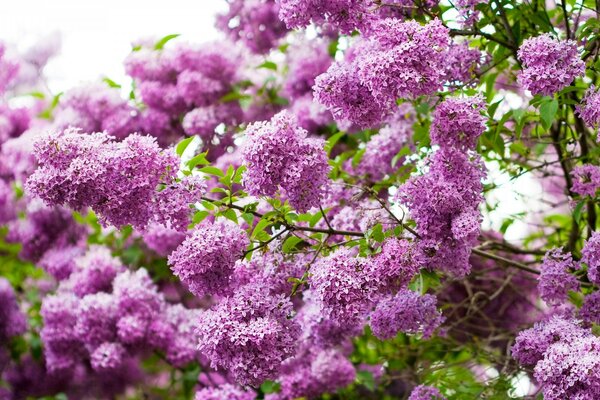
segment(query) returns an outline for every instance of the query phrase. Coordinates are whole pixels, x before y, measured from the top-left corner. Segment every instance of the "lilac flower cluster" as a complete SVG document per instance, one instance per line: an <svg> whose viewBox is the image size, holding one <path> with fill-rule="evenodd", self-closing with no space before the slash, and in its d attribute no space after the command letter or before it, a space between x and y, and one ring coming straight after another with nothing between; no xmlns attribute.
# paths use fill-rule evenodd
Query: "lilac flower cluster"
<svg viewBox="0 0 600 400"><path fill-rule="evenodd" d="M468 43L452 43L450 46L446 55L446 79L451 85L460 87L462 85L473 84L477 82L477 74L480 69L481 65L486 59L479 49L469 47Z"/></svg>
<svg viewBox="0 0 600 400"><path fill-rule="evenodd" d="M549 96L570 85L575 78L584 74L585 70L585 63L580 59L576 42L570 40L564 41L559 41L547 33L533 38L526 39L518 50L518 56L524 68L518 79L524 88L535 94Z"/></svg>
<svg viewBox="0 0 600 400"><path fill-rule="evenodd" d="M573 180L573 184L571 190L581 196L586 196L595 197L597 191L600 186L600 167L590 164L584 164L574 168L571 173Z"/></svg>
<svg viewBox="0 0 600 400"><path fill-rule="evenodd" d="M246 140L243 150L243 156L244 164L247 168L244 174L244 185L250 194L272 196L281 188L281 196L288 200L292 206L302 213L318 205L328 181L327 175L329 171L328 158L323 148L325 143L320 139L307 138L307 132L298 126L297 122L293 116L285 111L274 116L269 122L258 122L250 125L246 130Z"/></svg>
<svg viewBox="0 0 600 400"><path fill-rule="evenodd" d="M578 114L588 126L592 127L597 128L600 123L600 94L595 86L591 85L585 94L582 100L580 105L576 106L576 110Z"/></svg>
<svg viewBox="0 0 600 400"><path fill-rule="evenodd" d="M443 148L453 148L467 150L475 148L479 137L486 129L485 123L487 119L480 112L485 109L485 100L481 97L476 97L456 98L452 97L447 99L439 105L434 112L430 135L432 143L438 145Z"/></svg>
<svg viewBox="0 0 600 400"><path fill-rule="evenodd" d="M332 112L337 120L347 120L362 127L370 127L376 125L387 115L393 112L398 98L412 98L433 93L441 88L444 78L445 64L444 55L448 50L450 41L447 28L437 19L423 26L415 21L401 22L395 19L390 18L374 21L369 39L358 43L342 64L336 63L324 74L317 78L315 88L315 98Z"/></svg>
<svg viewBox="0 0 600 400"><path fill-rule="evenodd" d="M590 281L595 284L600 284L600 233L594 232L591 237L587 239L582 250L581 255L581 261L587 265L587 275Z"/></svg>
<svg viewBox="0 0 600 400"><path fill-rule="evenodd" d="M478 207L482 199L482 180L485 176L485 169L478 155L452 148L442 148L427 159L429 171L423 175L414 176L399 188L397 196L398 200L409 208L411 216L417 223L418 231L421 237L419 244L427 265L433 268L440 268L456 276L465 276L470 270L469 258L471 246L476 242L480 229L480 214Z"/></svg>
<svg viewBox="0 0 600 400"><path fill-rule="evenodd" d="M372 274L377 277L380 286L382 290L389 291L405 288L418 271L420 262L418 252L414 243L405 239L389 238L383 243L381 252L372 258Z"/></svg>
<svg viewBox="0 0 600 400"><path fill-rule="evenodd" d="M565 302L569 291L577 291L579 288L579 283L576 277L569 271L579 268L572 258L571 254L562 252L560 249L554 249L546 253L541 266L540 271L538 288L542 299L549 304L559 304Z"/></svg>
<svg viewBox="0 0 600 400"><path fill-rule="evenodd" d="M413 389L408 399L409 400L445 400L445 398L440 392L437 388L431 386L419 385Z"/></svg>
<svg viewBox="0 0 600 400"><path fill-rule="evenodd" d="M422 333L424 338L430 337L433 333L445 319L437 309L437 300L435 296L426 294L421 296L417 293L407 289L402 289L393 297L379 302L373 313L370 315L370 325L374 335L383 340L389 339L395 337L398 332L402 332L411 334Z"/></svg>
<svg viewBox="0 0 600 400"><path fill-rule="evenodd" d="M480 4L485 4L485 1L481 0L458 0L454 3L459 12L459 21L463 27L470 27L474 25L479 19L481 14L479 10L476 10L476 6Z"/></svg>
<svg viewBox="0 0 600 400"><path fill-rule="evenodd" d="M19 305L12 286L6 279L0 277L0 343L7 343L10 338L24 333L27 327L27 322L25 316L19 308Z"/></svg>
<svg viewBox="0 0 600 400"><path fill-rule="evenodd" d="M287 58L288 71L284 86L285 93L292 99L297 99L311 93L313 87L315 83L315 78L325 72L332 63L332 59L328 51L328 43L325 41L316 41L310 41L302 42L288 49Z"/></svg>
<svg viewBox="0 0 600 400"><path fill-rule="evenodd" d="M258 53L266 53L273 48L282 37L286 35L288 31L284 23L278 19L279 6L275 0L228 0L229 6L228 12L217 16L217 20L216 24L217 28L226 33L233 41L240 41L252 51Z"/></svg>
<svg viewBox="0 0 600 400"><path fill-rule="evenodd" d="M229 221L220 220L214 223L204 223L197 226L191 235L186 238L183 242L169 257L169 263L174 273L188 288L195 296L202 296L208 294L225 294L229 291L230 279L237 259L241 258L249 242L245 232Z"/></svg>
<svg viewBox="0 0 600 400"><path fill-rule="evenodd" d="M51 205L65 204L77 211L89 207L100 215L101 222L119 227L129 224L143 229L152 220L169 225L177 229L185 229L189 221L189 204L198 199L204 185L196 179L190 178L178 183L173 183L178 167L178 158L170 151L161 150L154 139L148 136L130 135L121 142L116 142L104 133L85 135L73 130L67 130L58 134L52 134L36 143L34 152L41 165L27 181L27 189ZM157 188L160 183L172 184L157 194Z"/></svg>
<svg viewBox="0 0 600 400"><path fill-rule="evenodd" d="M342 33L348 34L355 30L362 30L367 29L372 18L370 15L369 9L373 7L374 3L370 1L352 0L278 0L279 6L279 18L291 29L305 27L312 22L318 25L331 26L333 29L338 30Z"/></svg>
<svg viewBox="0 0 600 400"><path fill-rule="evenodd" d="M576 321L555 317L546 322L536 324L533 328L524 331L519 334L513 347L513 357L524 365L534 366L534 378L540 383L544 399L554 400L565 399L588 399L597 398L600 394L600 340L590 330L581 328Z"/></svg>
<svg viewBox="0 0 600 400"><path fill-rule="evenodd" d="M283 361L294 354L297 340L300 334L300 327L291 317L293 309L290 301L283 295L274 296L269 293L268 288L261 286L248 285L239 289L230 297L223 298L214 308L203 313L198 324L197 333L199 337L199 349L211 362L211 366L227 369L240 384L258 386L266 379L272 379L276 377Z"/></svg>
<svg viewBox="0 0 600 400"><path fill-rule="evenodd" d="M196 391L195 400L219 400L223 399L234 400L253 400L257 398L256 393L250 390L244 390L233 385L229 384L225 384L215 387L207 387L202 389L197 392Z"/></svg>

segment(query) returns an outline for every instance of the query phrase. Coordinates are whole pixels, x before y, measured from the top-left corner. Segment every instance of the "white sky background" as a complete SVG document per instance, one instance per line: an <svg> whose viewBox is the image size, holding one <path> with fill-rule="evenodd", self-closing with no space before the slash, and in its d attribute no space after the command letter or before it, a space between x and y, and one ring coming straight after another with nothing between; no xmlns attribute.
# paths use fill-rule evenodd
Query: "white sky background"
<svg viewBox="0 0 600 400"><path fill-rule="evenodd" d="M122 62L131 49L131 42L144 37L153 37L160 38L166 35L177 33L182 34L182 40L200 43L219 39L221 36L214 27L214 14L227 8L224 0L104 0L100 1L84 0L0 0L0 40L26 47L42 37L58 32L62 35L61 52L50 62L45 70L51 90L55 93L68 89L82 82L93 81L106 76L122 84L125 78Z"/></svg>

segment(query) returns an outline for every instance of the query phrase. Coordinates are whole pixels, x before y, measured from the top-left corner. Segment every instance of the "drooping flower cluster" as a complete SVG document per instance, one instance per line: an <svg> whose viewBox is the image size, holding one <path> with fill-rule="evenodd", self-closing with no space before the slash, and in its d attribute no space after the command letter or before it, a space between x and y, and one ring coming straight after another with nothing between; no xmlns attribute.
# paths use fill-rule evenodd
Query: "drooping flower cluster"
<svg viewBox="0 0 600 400"><path fill-rule="evenodd" d="M592 399L600 396L600 340L588 329L581 328L575 321L555 317L549 321L537 324L532 328L519 334L513 347L513 357L522 364L528 366L534 366L534 377L538 382L542 382L542 392L545 399L553 400L570 399Z"/></svg>
<svg viewBox="0 0 600 400"><path fill-rule="evenodd" d="M402 332L412 334L422 333L424 338L429 338L445 319L437 309L437 300L435 296L426 294L421 296L417 293L407 289L401 289L394 297L379 302L376 308L370 317L370 325L374 335L383 340L395 337L398 332Z"/></svg>
<svg viewBox="0 0 600 400"><path fill-rule="evenodd" d="M258 53L266 53L278 44L277 43L288 31L284 23L278 19L279 7L276 0L228 0L229 6L228 12L217 16L217 20L216 24L217 28L226 33L233 41L240 41L252 51Z"/></svg>
<svg viewBox="0 0 600 400"><path fill-rule="evenodd" d="M538 94L549 96L570 85L575 78L584 74L586 64L580 59L576 42L570 40L560 41L554 38L548 33L535 37L526 39L518 50L518 56L524 68L519 78L519 82L534 95Z"/></svg>
<svg viewBox="0 0 600 400"><path fill-rule="evenodd" d="M379 282L380 288L385 291L392 291L405 288L419 270L420 262L415 244L405 239L389 238L383 243L381 252L371 259L372 269L371 273Z"/></svg>
<svg viewBox="0 0 600 400"><path fill-rule="evenodd" d="M35 144L35 155L41 165L28 180L27 189L51 205L65 204L77 211L89 207L99 214L103 223L118 226L130 224L137 227L143 228L158 215L158 222L169 222L178 229L188 224L183 215L188 206L187 202L196 199L201 188L197 181L185 181L175 185L175 189L168 188L157 194L157 188L160 183L172 184L178 169L178 159L172 152L161 150L154 139L148 136L130 135L121 142L115 142L105 133L83 134L73 130L67 130L58 134L51 134Z"/></svg>
<svg viewBox="0 0 600 400"><path fill-rule="evenodd" d="M439 105L434 112L430 135L432 144L436 144L443 148L453 148L467 150L475 148L479 137L486 129L485 123L487 119L480 113L485 107L485 100L481 97L472 97L460 98L452 97L447 99Z"/></svg>
<svg viewBox="0 0 600 400"><path fill-rule="evenodd" d="M581 196L586 196L595 197L597 191L600 186L600 167L590 164L584 164L574 168L571 173L573 180L573 184L571 190Z"/></svg>
<svg viewBox="0 0 600 400"><path fill-rule="evenodd" d="M327 184L329 167L324 149L324 142L320 139L307 138L307 132L298 126L294 117L285 111L273 117L270 122L258 122L250 125L246 130L246 141L243 152L244 165L248 168L244 174L244 185L250 194L273 196L280 187L282 197L288 200L292 206L302 213L313 207L318 207L324 188Z"/></svg>
<svg viewBox="0 0 600 400"><path fill-rule="evenodd" d="M591 85L586 92L582 100L580 105L576 106L576 109L578 114L588 126L592 127L597 128L600 123L600 93L595 86L596 85Z"/></svg>
<svg viewBox="0 0 600 400"><path fill-rule="evenodd" d="M485 4L485 0L458 0L454 3L459 12L459 23L464 27L470 27L474 25L480 17L481 14L479 10L476 10L476 6L480 4Z"/></svg>
<svg viewBox="0 0 600 400"><path fill-rule="evenodd" d="M290 98L295 99L305 96L306 94L310 94L315 83L315 78L325 72L332 63L332 59L328 52L328 43L325 41L317 41L303 42L289 49L287 55L288 70L284 86L284 91Z"/></svg>
<svg viewBox="0 0 600 400"><path fill-rule="evenodd" d="M231 373L240 384L258 386L266 379L272 379L276 377L283 361L294 354L296 342L300 334L300 327L291 317L293 304L283 295L273 296L268 291L268 287L248 285L239 289L230 297L223 298L214 308L202 314L198 323L199 349L211 362L211 366L224 368Z"/></svg>
<svg viewBox="0 0 600 400"><path fill-rule="evenodd" d="M445 400L445 398L440 392L437 388L431 386L419 385L413 389L408 399L409 400Z"/></svg>
<svg viewBox="0 0 600 400"><path fill-rule="evenodd" d="M318 25L331 25L334 29L338 30L342 33L348 34L356 29L361 30L367 28L371 19L369 9L374 5L371 1L351 0L278 0L279 6L279 18L291 29L305 27L312 22Z"/></svg>
<svg viewBox="0 0 600 400"><path fill-rule="evenodd" d="M565 302L567 298L568 291L572 290L577 291L579 287L579 283L576 277L569 270L578 269L578 265L574 262L570 253L565 253L558 249L554 249L546 253L540 268L539 282L538 286L540 294L543 300L550 304L559 304Z"/></svg>
<svg viewBox="0 0 600 400"><path fill-rule="evenodd" d="M363 127L370 127L378 124L384 116L394 113L397 98L412 98L433 93L441 88L445 75L444 53L447 52L450 41L447 30L438 19L423 26L415 21L402 22L396 19L389 18L373 22L372 33L367 41L358 42L344 62L335 64L324 74L317 78L315 89L315 98L332 112L338 122L349 121Z"/></svg>
<svg viewBox="0 0 600 400"><path fill-rule="evenodd" d="M229 291L230 278L234 270L235 263L243 254L249 243L247 236L238 226L228 221L220 220L213 223L204 223L197 226L191 235L187 237L184 241L169 257L169 263L174 273L188 288L195 296L202 296L208 294L225 294Z"/></svg>
<svg viewBox="0 0 600 400"><path fill-rule="evenodd" d="M590 238L586 241L582 250L582 256L581 261L587 265L587 275L590 281L595 284L600 284L600 233L594 232Z"/></svg>
<svg viewBox="0 0 600 400"><path fill-rule="evenodd" d="M10 283L2 277L0 277L0 343L7 343L10 337L22 334L26 330L27 324L25 316L21 311L13 288Z"/></svg>
<svg viewBox="0 0 600 400"><path fill-rule="evenodd" d="M256 393L250 390L244 390L240 388L230 384L225 384L215 387L207 387L202 389L197 392L195 396L195 400L219 400L223 399L234 400L252 400L256 399Z"/></svg>

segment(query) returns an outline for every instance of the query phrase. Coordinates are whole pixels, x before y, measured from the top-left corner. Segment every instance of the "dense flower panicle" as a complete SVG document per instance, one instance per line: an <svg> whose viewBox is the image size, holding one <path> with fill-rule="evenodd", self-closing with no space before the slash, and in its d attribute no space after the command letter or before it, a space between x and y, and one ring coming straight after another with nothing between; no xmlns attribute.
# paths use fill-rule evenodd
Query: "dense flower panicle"
<svg viewBox="0 0 600 400"><path fill-rule="evenodd" d="M198 296L210 294L225 294L229 291L230 279L237 259L241 258L249 242L245 232L236 225L226 220L220 220L212 224L207 222L197 226L193 232L169 257L169 264L174 273L188 288L191 292Z"/></svg>
<svg viewBox="0 0 600 400"><path fill-rule="evenodd" d="M68 246L64 247L58 247L52 248L45 252L41 259L39 260L38 265L44 269L48 273L58 280L62 280L67 279L76 268L76 262L77 258L83 255L84 251L80 246Z"/></svg>
<svg viewBox="0 0 600 400"><path fill-rule="evenodd" d="M14 191L10 185L4 181L5 180L0 179L0 224L5 224L16 218L16 213L16 203L15 205L16 197Z"/></svg>
<svg viewBox="0 0 600 400"><path fill-rule="evenodd" d="M78 308L78 313L75 331L86 348L91 352L105 342L113 342L117 340L117 334L116 323L118 319L119 313L118 305L115 298L109 294L101 291L100 293L90 294L82 298Z"/></svg>
<svg viewBox="0 0 600 400"><path fill-rule="evenodd" d="M556 316L547 321L536 323L533 328L528 329L519 333L512 348L512 356L521 364L527 366L533 366L542 359L548 348L555 343L569 343L576 342L587 335L587 331L579 326L575 321Z"/></svg>
<svg viewBox="0 0 600 400"><path fill-rule="evenodd" d="M524 68L519 78L519 82L534 95L538 94L549 96L570 85L575 78L584 74L585 70L585 63L580 59L577 47L577 43L571 40L559 41L547 33L536 37L526 39L518 50L518 55Z"/></svg>
<svg viewBox="0 0 600 400"><path fill-rule="evenodd" d="M370 10L374 7L374 3L370 1L354 0L278 0L279 7L279 17L290 29L306 27L312 22L317 25L330 26L344 34L349 34L356 30L367 30L372 19Z"/></svg>
<svg viewBox="0 0 600 400"><path fill-rule="evenodd" d="M90 355L91 365L94 370L99 371L111 371L119 368L122 364L126 351L120 343L112 343L106 342L98 346Z"/></svg>
<svg viewBox="0 0 600 400"><path fill-rule="evenodd" d="M328 54L328 42L315 40L302 42L288 49L287 56L288 71L284 85L284 91L291 99L297 99L311 93L316 77L327 71L332 62L332 57Z"/></svg>
<svg viewBox="0 0 600 400"><path fill-rule="evenodd" d="M278 44L277 43L288 31L284 23L278 19L279 7L275 0L228 0L229 6L228 12L217 16L217 28L229 35L232 40L241 42L251 50L256 53L266 53Z"/></svg>
<svg viewBox="0 0 600 400"><path fill-rule="evenodd" d="M412 177L398 189L397 199L409 208L411 216L417 223L418 231L422 238L419 242L427 264L433 268L441 268L457 276L465 276L470 270L469 260L470 250L476 241L480 228L480 213L478 208L482 198L482 180L485 176L485 167L478 155L453 148L445 149L441 148L426 160L429 169L425 174Z"/></svg>
<svg viewBox="0 0 600 400"><path fill-rule="evenodd" d="M579 311L579 315L581 319L587 323L592 324L600 324L600 292L597 291L585 296L583 304Z"/></svg>
<svg viewBox="0 0 600 400"><path fill-rule="evenodd" d="M445 319L437 309L437 300L435 296L427 294L421 296L417 293L407 289L402 289L393 297L380 301L375 310L370 317L370 325L375 336L383 340L389 339L395 337L398 332L402 332L411 334L422 333L424 338L430 337L433 333Z"/></svg>
<svg viewBox="0 0 600 400"><path fill-rule="evenodd" d="M368 273L370 268L369 260L356 256L350 249L342 248L328 256L321 258L312 266L309 278L309 283L324 316L335 322L350 323L364 318L376 284L373 277Z"/></svg>
<svg viewBox="0 0 600 400"><path fill-rule="evenodd" d="M216 129L222 124L229 126L235 126L243 120L243 111L238 102L227 102L225 103L220 103L203 107L199 107L192 110L185 114L182 123L182 127L186 134L191 136L196 135L200 137L205 142L210 142L216 133Z"/></svg>
<svg viewBox="0 0 600 400"><path fill-rule="evenodd" d="M118 90L99 83L93 83L69 90L61 97L60 106L56 111L53 126L55 130L62 130L72 127L81 129L86 132L99 132L104 131L113 136L121 139L132 133L139 131L138 112L123 99L122 99Z"/></svg>
<svg viewBox="0 0 600 400"><path fill-rule="evenodd" d="M6 343L8 339L14 336L19 335L25 332L27 326L27 322L24 314L20 310L15 293L10 283L2 277L0 277L0 343Z"/></svg>
<svg viewBox="0 0 600 400"><path fill-rule="evenodd" d="M437 388L431 386L419 385L413 389L408 399L409 400L445 400L445 398Z"/></svg>
<svg viewBox="0 0 600 400"><path fill-rule="evenodd" d="M600 233L594 232L591 237L586 240L583 247L582 252L582 256L581 261L587 265L587 275L590 281L595 284L600 284Z"/></svg>
<svg viewBox="0 0 600 400"><path fill-rule="evenodd" d="M8 140L19 136L28 129L31 123L32 115L31 116L32 111L26 108L13 108L6 105L0 104L0 144L4 143Z"/></svg>
<svg viewBox="0 0 600 400"><path fill-rule="evenodd" d="M6 237L7 242L16 243L21 243L21 249L18 256L24 260L36 262L51 248L60 248L72 245L79 244L86 239L86 227L76 224L69 210L61 207L47 207L40 198L28 199L26 210L26 218L12 221L9 225L9 231Z"/></svg>
<svg viewBox="0 0 600 400"><path fill-rule="evenodd" d="M277 376L282 362L294 354L296 342L300 334L300 327L291 317L292 305L285 295L271 296L266 287L250 285L239 289L230 297L225 298L212 309L201 315L197 330L199 337L199 349L211 362L212 367L221 367L227 369L241 385L259 385L266 379L273 379Z"/></svg>
<svg viewBox="0 0 600 400"><path fill-rule="evenodd" d="M333 122L333 116L323 105L313 100L312 92L302 97L295 100L289 111L294 114L298 121L298 125L312 134L318 133L322 129Z"/></svg>
<svg viewBox="0 0 600 400"><path fill-rule="evenodd" d="M252 400L256 399L257 395L254 391L245 389L229 384L224 384L214 387L207 387L200 390L195 394L195 400L220 400L224 399L233 400Z"/></svg>
<svg viewBox="0 0 600 400"><path fill-rule="evenodd" d="M458 0L454 3L459 12L459 21L462 27L470 27L474 25L478 20L481 14L480 10L476 10L476 6L479 4L483 4L487 3L483 0Z"/></svg>
<svg viewBox="0 0 600 400"><path fill-rule="evenodd" d="M481 114L481 111L485 109L485 100L481 97L474 97L458 98L452 97L447 99L439 105L434 112L430 135L431 135L431 142L438 145L443 148L453 148L465 150L471 150L475 149L478 139L485 130L486 117Z"/></svg>
<svg viewBox="0 0 600 400"><path fill-rule="evenodd" d="M591 85L585 94L582 100L580 105L576 106L576 110L578 114L588 126L592 127L597 128L600 123L600 93L595 86L596 85Z"/></svg>
<svg viewBox="0 0 600 400"><path fill-rule="evenodd" d="M370 272L374 275L373 278L378 280L381 289L386 291L401 288L405 288L419 270L418 252L414 244L405 239L392 238L387 239L383 244L381 252L372 259L372 268Z"/></svg>
<svg viewBox="0 0 600 400"><path fill-rule="evenodd" d="M328 180L329 165L327 155L324 150L324 142L320 139L306 138L307 132L298 126L297 122L293 116L285 111L274 116L269 122L260 122L252 124L246 130L246 140L243 150L243 156L244 164L247 168L244 174L244 185L250 194L273 196L280 187L282 196L287 199L294 208L301 212L305 212L313 207L318 206Z"/></svg>
<svg viewBox="0 0 600 400"><path fill-rule="evenodd" d="M162 257L166 257L170 254L182 243L186 236L186 233L178 231L172 228L168 228L156 223L150 223L147 227L142 236L144 242L148 248L152 250Z"/></svg>
<svg viewBox="0 0 600 400"><path fill-rule="evenodd" d="M108 248L101 246L92 246L84 256L80 257L75 260L75 266L69 278L69 283L74 293L79 297L100 292L107 291L111 288L113 280L120 272L124 271L125 267L118 258L112 256Z"/></svg>
<svg viewBox="0 0 600 400"><path fill-rule="evenodd" d="M199 201L206 190L206 183L204 177L194 176L187 176L182 178L179 182L174 182L168 185L162 190L155 195L155 204L153 207L156 222L166 227L174 229L178 231L185 231L191 221L190 216L192 211L190 206Z"/></svg>
<svg viewBox="0 0 600 400"><path fill-rule="evenodd" d="M576 292L579 288L579 283L576 276L569 271L578 268L570 253L564 253L559 249L553 249L546 253L540 269L540 274L538 278L538 286L541 297L546 303L553 304L559 304L567 301L568 292L572 290Z"/></svg>
<svg viewBox="0 0 600 400"><path fill-rule="evenodd" d="M444 55L447 50L449 42L448 30L437 19L423 26L415 21L400 22L394 19L383 19L374 24L370 45L362 48L355 61L357 72L362 83L367 86L379 104L388 109L393 109L398 98L410 98L432 94L441 89L444 78L445 67Z"/></svg>
<svg viewBox="0 0 600 400"><path fill-rule="evenodd" d="M319 353L313 361L311 365L311 373L321 381L324 391L329 392L333 392L350 384L356 379L356 370L348 358L338 351L334 350L327 350Z"/></svg>
<svg viewBox="0 0 600 400"><path fill-rule="evenodd" d="M170 181L178 168L178 159L172 152L160 150L155 139L147 136L131 135L121 142L114 142L105 133L82 134L73 129L56 134L52 134L36 143L34 152L41 165L28 180L26 188L49 204L57 205L66 204L77 211L89 206L99 214L102 222L118 226L129 224L143 228L152 218L152 200L158 184L164 180Z"/></svg>
<svg viewBox="0 0 600 400"><path fill-rule="evenodd" d="M359 174L367 175L374 181L380 180L387 174L393 173L401 163L401 160L397 160L396 165L393 164L394 159L403 147L407 145L412 134L412 124L407 121L393 121L381 129L379 133L371 137L370 141L366 144L364 153L356 169ZM402 113L403 109L399 109L398 113Z"/></svg>
<svg viewBox="0 0 600 400"><path fill-rule="evenodd" d="M315 81L314 92L315 100L326 107L332 113L335 120L339 123L346 124L350 123L355 124L362 128L377 126L384 118L389 113L380 106L366 85L362 83L352 67L346 64L334 63L325 73L318 76Z"/></svg>
<svg viewBox="0 0 600 400"><path fill-rule="evenodd" d="M586 196L595 197L597 191L600 186L600 167L590 164L583 164L575 167L571 173L573 180L573 184L571 190L581 196Z"/></svg>
<svg viewBox="0 0 600 400"><path fill-rule="evenodd" d="M203 313L203 310L197 309L188 309L179 303L174 305L168 305L163 312L151 322L148 332L148 340L150 344L164 352L166 360L175 367L181 368L198 359L197 340L195 329L197 322Z"/></svg>

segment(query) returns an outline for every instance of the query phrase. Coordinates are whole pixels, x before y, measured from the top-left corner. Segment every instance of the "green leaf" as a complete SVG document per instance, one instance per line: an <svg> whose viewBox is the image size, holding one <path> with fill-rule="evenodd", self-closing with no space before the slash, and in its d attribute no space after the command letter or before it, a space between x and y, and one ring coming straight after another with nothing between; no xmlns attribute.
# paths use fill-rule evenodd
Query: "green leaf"
<svg viewBox="0 0 600 400"><path fill-rule="evenodd" d="M552 99L548 98L548 100L543 101L540 107L540 114L543 125L545 129L549 129L554 121L556 114L558 110L558 102L556 99Z"/></svg>
<svg viewBox="0 0 600 400"><path fill-rule="evenodd" d="M332 150L335 145L345 134L345 132L339 132L335 134L328 138L325 144L325 150L328 156L329 156Z"/></svg>
<svg viewBox="0 0 600 400"><path fill-rule="evenodd" d="M193 136L188 138L187 138L178 143L176 147L176 153L181 157L190 143L191 143L194 138Z"/></svg>
<svg viewBox="0 0 600 400"><path fill-rule="evenodd" d="M205 167L198 169L202 172L211 175L222 177L224 176L223 172L218 168L211 166L205 166Z"/></svg>
<svg viewBox="0 0 600 400"><path fill-rule="evenodd" d="M275 71L277 71L277 64L271 61L265 61L264 63L260 64L257 68L269 69Z"/></svg>
<svg viewBox="0 0 600 400"><path fill-rule="evenodd" d="M103 80L108 86L112 88L116 88L120 89L121 87L122 86L111 79L107 77L104 77Z"/></svg>
<svg viewBox="0 0 600 400"><path fill-rule="evenodd" d="M581 201L583 202L579 202L575 208L573 214L573 218L579 223L581 220L583 207L585 204L585 202Z"/></svg>
<svg viewBox="0 0 600 400"><path fill-rule="evenodd" d="M197 224L201 222L210 214L208 211L200 210L201 211L197 211L194 215L192 221L195 224Z"/></svg>
<svg viewBox="0 0 600 400"><path fill-rule="evenodd" d="M281 386L280 383L272 381L267 380L261 384L260 388L263 393L268 394L279 392Z"/></svg>
<svg viewBox="0 0 600 400"><path fill-rule="evenodd" d="M191 159L186 163L187 166L190 170L194 168L198 165L207 165L211 163L206 159L207 152L204 152L197 155Z"/></svg>
<svg viewBox="0 0 600 400"><path fill-rule="evenodd" d="M288 253L295 248L296 245L304 241L302 239L292 235L287 239L285 241L282 246L282 250L284 253Z"/></svg>
<svg viewBox="0 0 600 400"><path fill-rule="evenodd" d="M155 50L162 50L166 44L167 43L173 39L181 35L179 34L171 34L166 36L165 36L162 38L157 42L156 43L154 47Z"/></svg>
<svg viewBox="0 0 600 400"><path fill-rule="evenodd" d="M264 229L272 223L269 220L265 219L261 219L257 224L254 229L251 235L251 238L256 238L260 233L264 232Z"/></svg>
<svg viewBox="0 0 600 400"><path fill-rule="evenodd" d="M238 224L238 219L235 210L231 209L228 209L222 213L223 216L237 224Z"/></svg>

